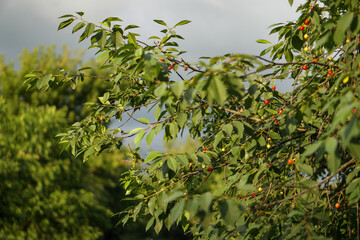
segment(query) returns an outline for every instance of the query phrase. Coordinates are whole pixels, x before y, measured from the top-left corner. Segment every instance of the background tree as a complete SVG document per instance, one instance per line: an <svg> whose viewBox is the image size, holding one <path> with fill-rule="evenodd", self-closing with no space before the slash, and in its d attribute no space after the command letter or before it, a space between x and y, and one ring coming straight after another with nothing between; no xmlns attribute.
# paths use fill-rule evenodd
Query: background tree
<svg viewBox="0 0 360 240"><path fill-rule="evenodd" d="M175 27L190 23L186 19L171 27L161 20L154 21L163 26L163 37L151 36L153 44L138 40L139 36L131 31L138 26L130 25L122 28L119 18L109 17L98 25L84 21L82 12L61 17L66 19L58 25L61 30L76 21L73 32L82 31L80 41L90 37L91 46L99 50L99 55L107 60L103 63L111 72L111 77L103 80L112 86L96 101L90 104L90 112L85 118L73 125L67 133L60 134L64 146L85 160L105 149L115 149L121 145L124 138L133 137L137 148L131 150L133 155L133 168L121 178L132 206L121 212L121 223L126 224L129 220L148 219L146 230L153 227L157 233L164 227L169 229L174 225L181 225L185 231L190 231L195 238L210 239L234 238L239 239L270 238L283 238L298 239L311 238L328 239L359 238L359 193L360 127L358 113L360 58L358 54L360 22L359 14L360 6L358 0L317 1L309 0L297 8L300 15L296 21L283 24L274 24L271 33L279 34L279 42L274 45L263 39L258 42L272 45L257 56L234 54L207 58L195 64L182 60L177 40L183 38L175 32ZM144 138L149 145L155 134L159 134L162 129L165 141L175 139L186 130L193 139L200 138L201 146L195 150L181 153L149 152L146 157L139 155L139 143ZM73 76L54 73L35 72L28 75L26 83L41 89L69 83ZM126 132L122 124L110 129L99 121L99 113L103 120L133 118L133 113L141 109L154 109L154 119L141 118L136 120L145 126ZM277 92L275 84L276 78L293 82L293 89L287 93ZM208 189L206 182L215 178L220 187Z"/></svg>

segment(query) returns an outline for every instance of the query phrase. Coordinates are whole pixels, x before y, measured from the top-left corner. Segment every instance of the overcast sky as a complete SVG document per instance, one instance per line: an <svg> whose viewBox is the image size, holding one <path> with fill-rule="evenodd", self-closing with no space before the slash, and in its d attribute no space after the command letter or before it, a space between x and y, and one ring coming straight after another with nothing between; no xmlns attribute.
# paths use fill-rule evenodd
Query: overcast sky
<svg viewBox="0 0 360 240"><path fill-rule="evenodd" d="M136 31L143 35L140 39L145 40L150 36L160 34L161 27L151 20L160 18L172 26L183 19L192 20L192 23L178 28L177 32L186 39L180 46L189 53L185 56L190 60L194 60L202 56L211 56L229 53L248 53L257 54L266 46L256 43L257 39L264 38L276 42L275 36L268 36L269 31L268 27L272 24L296 19L296 5L304 1L295 1L294 7L290 7L287 0L145 0L31 0L0 0L0 54L5 54L6 60L17 60L17 56L21 53L23 48L35 48L41 44L48 45L54 43L60 48L64 42L71 48L86 48L88 43L78 44L78 36L71 36L71 28L57 32L57 28L60 21L59 16L77 11L85 12L84 18L97 23L110 16L116 16L124 20L123 25L136 24L142 28Z"/></svg>

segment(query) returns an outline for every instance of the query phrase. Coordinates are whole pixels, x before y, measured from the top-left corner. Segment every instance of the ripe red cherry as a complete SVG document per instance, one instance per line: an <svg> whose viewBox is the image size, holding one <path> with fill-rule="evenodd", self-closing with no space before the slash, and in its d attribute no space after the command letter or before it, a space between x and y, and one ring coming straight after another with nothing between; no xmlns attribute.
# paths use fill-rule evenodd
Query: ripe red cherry
<svg viewBox="0 0 360 240"><path fill-rule="evenodd" d="M276 90L276 86L272 86L272 90Z"/></svg>
<svg viewBox="0 0 360 240"><path fill-rule="evenodd" d="M288 159L288 161L287 161L289 165L293 164L293 160L292 159Z"/></svg>
<svg viewBox="0 0 360 240"><path fill-rule="evenodd" d="M315 6L312 6L311 9L313 12L315 10Z"/></svg>
<svg viewBox="0 0 360 240"><path fill-rule="evenodd" d="M328 91L330 89L326 88L325 90Z"/></svg>
<svg viewBox="0 0 360 240"><path fill-rule="evenodd" d="M310 23L310 22L307 18L304 22L305 25L309 25Z"/></svg>
<svg viewBox="0 0 360 240"><path fill-rule="evenodd" d="M186 65L184 68L184 71L187 71L188 69L188 67Z"/></svg>
<svg viewBox="0 0 360 240"><path fill-rule="evenodd" d="M277 112L280 114L284 113L283 112L283 109L281 109Z"/></svg>
<svg viewBox="0 0 360 240"><path fill-rule="evenodd" d="M106 118L102 117L101 116L100 121L104 121L105 119Z"/></svg>
<svg viewBox="0 0 360 240"><path fill-rule="evenodd" d="M266 163L266 166L269 166L269 163Z"/></svg>
<svg viewBox="0 0 360 240"><path fill-rule="evenodd" d="M173 65L170 65L168 69L171 70L173 67Z"/></svg>
<svg viewBox="0 0 360 240"><path fill-rule="evenodd" d="M210 166L209 168L208 166L207 171L211 172L213 170Z"/></svg>
<svg viewBox="0 0 360 240"><path fill-rule="evenodd" d="M160 62L164 62L164 59L159 59Z"/></svg>
<svg viewBox="0 0 360 240"><path fill-rule="evenodd" d="M255 195L254 192L253 194L252 192L251 197L253 197L254 199Z"/></svg>
<svg viewBox="0 0 360 240"><path fill-rule="evenodd" d="M301 25L299 28L299 30L303 31L304 30L304 26Z"/></svg>
<svg viewBox="0 0 360 240"><path fill-rule="evenodd" d="M271 119L274 119L276 117L272 116L271 115Z"/></svg>
<svg viewBox="0 0 360 240"><path fill-rule="evenodd" d="M276 125L278 122L278 120L275 120Z"/></svg>
<svg viewBox="0 0 360 240"><path fill-rule="evenodd" d="M305 65L301 68L304 70L307 70L307 65Z"/></svg>
<svg viewBox="0 0 360 240"><path fill-rule="evenodd" d="M332 72L334 71L330 70L328 71L328 75L330 75L334 73Z"/></svg>
<svg viewBox="0 0 360 240"><path fill-rule="evenodd" d="M264 103L266 105L270 104L269 103L269 100L265 100Z"/></svg>
<svg viewBox="0 0 360 240"><path fill-rule="evenodd" d="M354 108L351 112L354 114L355 112Z"/></svg>
<svg viewBox="0 0 360 240"><path fill-rule="evenodd" d="M208 149L205 147L204 146L203 151L206 151Z"/></svg>
<svg viewBox="0 0 360 240"><path fill-rule="evenodd" d="M340 203L336 203L335 206L335 208L340 208L341 204L340 206Z"/></svg>
<svg viewBox="0 0 360 240"><path fill-rule="evenodd" d="M316 63L318 62L318 59L314 58L316 59L312 60Z"/></svg>

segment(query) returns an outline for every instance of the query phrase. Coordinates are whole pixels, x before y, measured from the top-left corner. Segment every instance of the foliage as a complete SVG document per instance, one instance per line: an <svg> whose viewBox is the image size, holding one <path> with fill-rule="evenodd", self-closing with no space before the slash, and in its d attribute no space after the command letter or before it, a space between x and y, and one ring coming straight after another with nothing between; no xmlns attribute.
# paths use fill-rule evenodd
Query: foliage
<svg viewBox="0 0 360 240"><path fill-rule="evenodd" d="M54 47L46 48L42 47L31 53L26 49L20 58L21 70L15 71L12 64L6 65L3 57L0 62L0 197L0 239L119 239L119 231L115 230L111 218L114 212L122 210L122 206L118 200L124 193L118 183L118 177L128 165L123 161L126 157L123 151L107 153L86 165L65 152L60 154L61 148L55 135L78 117L87 112L83 108L84 100L93 98L92 94L96 95L101 94L103 83L95 79L89 79L75 91L69 91L68 86L45 94L37 90L26 91L22 83L25 72L34 67L50 72L55 71L55 66L59 67L62 61L65 69L75 68L81 61L80 55L73 57L69 57L69 51L65 48L63 54L56 54ZM88 83L99 87L86 90ZM93 74L100 74L99 70ZM97 65L92 61L91 65Z"/></svg>
<svg viewBox="0 0 360 240"><path fill-rule="evenodd" d="M129 220L136 221L140 218L148 220L147 229L154 228L156 232L174 225L180 225L199 239L256 239L359 238L359 219L360 179L358 166L360 159L359 83L360 65L359 45L360 15L360 6L357 0L328 0L316 1L308 0L298 8L299 17L296 21L272 26L271 34L279 34L279 42L266 48L259 56L235 54L207 58L194 64L182 60L178 42L182 37L176 33L175 28L188 23L186 19L171 27L161 20L154 21L163 26L163 37L151 36L154 45L138 40L140 36L132 32L134 25L122 27L120 18L110 17L97 25L82 20L83 13L61 16L66 19L58 25L60 30L76 22L72 32L82 31L80 42L89 37L92 48L97 48L99 55L105 59L104 66L111 70L111 76L103 81L112 86L91 105L88 117L72 125L68 132L59 135L66 148L70 149L73 154L86 160L106 149L117 149L125 138L134 137L136 148L132 150L133 158L133 168L123 175L122 180L132 206L119 213L122 218L120 223L127 224ZM144 141L150 145L154 135L161 133L167 142L188 131L193 139L200 138L201 146L195 150L179 153L149 152L145 158L139 154L139 142ZM26 84L42 89L65 84L71 81L72 76L65 76L61 73L33 72L27 76ZM99 119L108 122L112 119L125 120L141 109L154 110L154 120L144 118L136 119L145 126L126 132L121 124L108 129ZM293 82L293 89L287 93L277 92L275 85L275 79ZM219 187L213 188L205 183L215 178ZM269 44L268 40L258 40L259 43Z"/></svg>

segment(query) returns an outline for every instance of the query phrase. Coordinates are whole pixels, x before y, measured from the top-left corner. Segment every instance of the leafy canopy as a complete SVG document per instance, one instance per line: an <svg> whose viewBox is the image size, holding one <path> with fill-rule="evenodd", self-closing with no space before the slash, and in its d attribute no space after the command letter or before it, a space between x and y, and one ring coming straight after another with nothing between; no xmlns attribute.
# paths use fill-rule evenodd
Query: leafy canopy
<svg viewBox="0 0 360 240"><path fill-rule="evenodd" d="M139 35L132 32L134 25L121 26L121 19L109 17L98 25L82 20L83 13L61 16L66 19L58 25L60 30L76 22L72 32L82 31L79 41L90 39L90 47L98 49L99 57L105 59L103 67L111 71L111 77L103 80L112 86L94 102L90 104L88 116L72 125L68 132L60 134L61 142L76 156L82 157L84 161L106 149L115 149L121 146L123 139L133 137L136 147L132 150L133 168L120 178L133 206L119 213L122 219L119 223L126 224L129 220L148 219L146 230L153 227L157 233L164 227L169 229L174 225L181 225L185 231L190 231L194 238L209 239L224 239L285 238L294 239L315 238L324 239L332 237L338 239L359 237L359 219L360 179L358 166L360 158L359 83L360 65L359 44L360 18L359 14L360 6L358 0L308 0L298 8L299 18L294 21L272 25L271 34L279 34L278 43L268 47L258 56L234 54L207 58L196 63L190 63L183 59L178 42L183 39L174 29L190 22L185 20L169 27L163 20L154 20L163 27L162 36L152 36L150 41L141 41ZM200 138L201 146L195 150L180 153L150 152L144 157L139 154L139 143L144 140L149 146L155 134L162 134L167 142L183 134L188 132L193 139ZM76 76L66 76L61 73L46 73L35 72L27 75L27 84L43 89L69 83L76 85L72 79L87 75L84 69ZM154 111L154 119L142 118L136 120L144 126L126 132L124 126L134 113L143 109ZM293 88L287 93L276 91L275 80L293 81ZM114 128L107 128L103 122L120 121ZM265 39L258 43L270 44Z"/></svg>

